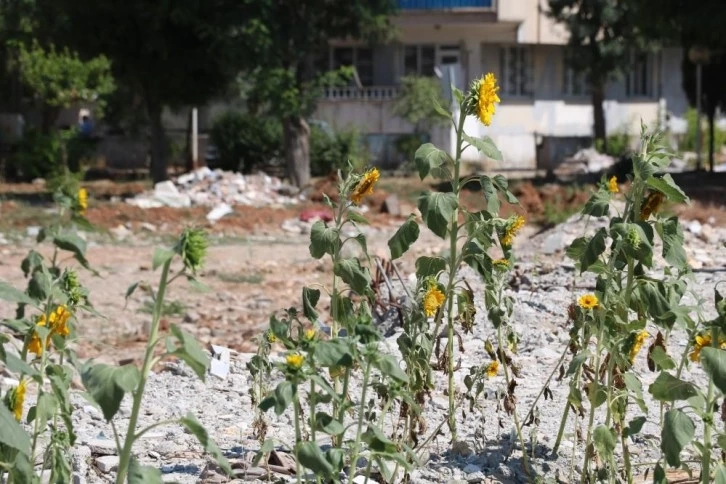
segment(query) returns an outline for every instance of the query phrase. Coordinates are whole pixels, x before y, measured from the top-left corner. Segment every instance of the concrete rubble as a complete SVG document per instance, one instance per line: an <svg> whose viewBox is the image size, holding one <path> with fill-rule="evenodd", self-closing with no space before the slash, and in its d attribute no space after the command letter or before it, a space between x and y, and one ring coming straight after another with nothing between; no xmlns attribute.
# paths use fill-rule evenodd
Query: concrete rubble
<svg viewBox="0 0 726 484"><path fill-rule="evenodd" d="M580 150L573 155L565 159L562 164L557 167L553 172L559 177L568 177L578 175L599 173L608 169L614 165L617 160L613 157L599 152L593 148L586 148Z"/></svg>
<svg viewBox="0 0 726 484"><path fill-rule="evenodd" d="M278 178L261 173L247 175L220 170L211 170L207 166L183 175L175 179L157 183L153 191L145 192L125 201L130 204L146 209L150 208L165 207L182 208L194 206L214 207L207 218L213 222L232 212L232 207L238 205L259 207L275 205L287 205L296 204L303 199L297 188L284 183Z"/></svg>

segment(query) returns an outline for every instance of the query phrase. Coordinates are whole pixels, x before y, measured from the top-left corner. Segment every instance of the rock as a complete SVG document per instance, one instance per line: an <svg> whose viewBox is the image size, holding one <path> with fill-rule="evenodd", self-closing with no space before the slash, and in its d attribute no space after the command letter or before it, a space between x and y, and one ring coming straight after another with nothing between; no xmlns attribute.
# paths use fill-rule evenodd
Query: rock
<svg viewBox="0 0 726 484"><path fill-rule="evenodd" d="M469 474L481 472L481 467L477 465L473 464L469 464L464 467L463 471L465 474Z"/></svg>
<svg viewBox="0 0 726 484"><path fill-rule="evenodd" d="M333 220L333 215L331 211L326 209L307 209L302 211L299 217L300 220L304 222L310 222L318 220L321 220L325 222L329 222Z"/></svg>
<svg viewBox="0 0 726 484"><path fill-rule="evenodd" d="M698 220L694 220L692 221L687 223L686 226L687 230L697 236L701 233L702 229L702 225Z"/></svg>
<svg viewBox="0 0 726 484"><path fill-rule="evenodd" d="M381 210L382 213L387 213L394 216L401 216L401 210L400 203L398 197L394 194L387 197L383 203Z"/></svg>
<svg viewBox="0 0 726 484"><path fill-rule="evenodd" d="M223 202L216 206L208 213L206 217L209 222L215 222L227 215L234 212L232 207L226 203Z"/></svg>
<svg viewBox="0 0 726 484"><path fill-rule="evenodd" d="M193 311L187 311L184 316L183 321L183 323L193 324L198 322L200 320L200 316L197 312Z"/></svg>
<svg viewBox="0 0 726 484"><path fill-rule="evenodd" d="M172 181L166 180L167 181L160 182L155 185L154 190L153 197L164 205L175 208L183 208L191 206L191 200L189 196L181 193L179 191Z"/></svg>
<svg viewBox="0 0 726 484"><path fill-rule="evenodd" d="M43 178L34 178L31 183L34 185L37 185L42 186L46 185L46 180Z"/></svg>
<svg viewBox="0 0 726 484"><path fill-rule="evenodd" d="M117 470L119 462L119 456L113 456L109 455L107 456L103 456L96 458L95 463L99 470L104 473L109 473Z"/></svg>
<svg viewBox="0 0 726 484"><path fill-rule="evenodd" d="M209 373L212 375L217 377L221 379L224 379L229 375L230 367L229 363L225 362L215 359L211 359L210 362Z"/></svg>
<svg viewBox="0 0 726 484"><path fill-rule="evenodd" d="M26 233L28 237L37 237L41 229L41 227L37 226L28 226L26 229Z"/></svg>
<svg viewBox="0 0 726 484"><path fill-rule="evenodd" d="M117 240L125 240L128 236L132 234L132 233L128 228L123 225L119 225L115 227L108 230L110 234Z"/></svg>
<svg viewBox="0 0 726 484"><path fill-rule="evenodd" d="M143 230L150 232L154 232L158 231L156 226L152 224L147 222L144 222L140 224L140 228Z"/></svg>
<svg viewBox="0 0 726 484"><path fill-rule="evenodd" d="M701 228L701 233L697 234L698 238L707 243L710 244L716 243L718 240L718 236L715 231L711 224L703 224Z"/></svg>
<svg viewBox="0 0 726 484"><path fill-rule="evenodd" d="M468 475L467 476L467 482L471 484L486 482L487 475L480 471L478 472L472 473Z"/></svg>
<svg viewBox="0 0 726 484"><path fill-rule="evenodd" d="M299 220L295 219L289 219L284 221L281 225L282 230L289 233L298 234L304 234L304 229L301 224Z"/></svg>
<svg viewBox="0 0 726 484"><path fill-rule="evenodd" d="M466 441L456 440L458 441L453 442L451 450L452 454L461 456L466 457L473 454L473 450L470 443Z"/></svg>
<svg viewBox="0 0 726 484"><path fill-rule="evenodd" d="M542 252L545 254L550 255L563 250L565 247L563 233L555 228L553 233L549 234L544 240L542 248Z"/></svg>

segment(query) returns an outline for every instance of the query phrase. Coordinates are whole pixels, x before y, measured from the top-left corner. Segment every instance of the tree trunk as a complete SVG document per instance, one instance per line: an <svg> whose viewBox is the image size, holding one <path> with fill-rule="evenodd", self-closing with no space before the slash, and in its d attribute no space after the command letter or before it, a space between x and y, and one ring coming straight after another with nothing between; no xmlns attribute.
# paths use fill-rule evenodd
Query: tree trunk
<svg viewBox="0 0 726 484"><path fill-rule="evenodd" d="M594 84L592 87L592 93L591 95L593 108L594 132L594 137L596 144L601 143L603 152L607 151L607 141L605 119L603 104L604 98L604 86L601 84Z"/></svg>
<svg viewBox="0 0 726 484"><path fill-rule="evenodd" d="M714 171L715 133L715 110L709 109L708 113L709 135L709 144L708 148L709 164L710 172L713 173Z"/></svg>
<svg viewBox="0 0 726 484"><path fill-rule="evenodd" d="M166 139L162 121L162 108L160 103L147 101L151 132L151 161L150 172L153 182L157 183L168 179L167 172Z"/></svg>
<svg viewBox="0 0 726 484"><path fill-rule="evenodd" d="M288 176L293 184L298 187L303 187L309 184L310 180L310 152L309 148L310 140L310 128L304 118L297 116L291 116L284 119L283 123L284 133L285 150Z"/></svg>

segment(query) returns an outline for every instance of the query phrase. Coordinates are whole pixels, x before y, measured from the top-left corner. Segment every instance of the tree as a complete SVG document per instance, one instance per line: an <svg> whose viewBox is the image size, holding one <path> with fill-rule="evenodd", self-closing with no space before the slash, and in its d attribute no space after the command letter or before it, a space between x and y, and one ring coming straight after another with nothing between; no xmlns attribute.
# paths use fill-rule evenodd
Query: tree
<svg viewBox="0 0 726 484"><path fill-rule="evenodd" d="M151 140L151 174L155 183L167 179L167 164L166 141L162 121L162 109L205 103L224 88L238 71L234 52L230 47L230 41L235 37L234 25L239 22L246 2L231 0L176 0L172 2L160 2L156 0L127 0L121 5L113 0L37 0L40 7L54 15L63 26L62 39L87 57L103 54L111 60L114 74L118 81L141 96L150 126Z"/></svg>
<svg viewBox="0 0 726 484"><path fill-rule="evenodd" d="M726 82L726 40L722 33L726 18L723 0L701 0L697 2L682 0L631 0L636 10L635 18L640 30L648 37L664 45L679 45L683 47L684 57L682 64L683 80L683 87L691 106L697 105L696 66L689 56L691 48L696 47L701 52L702 62L702 78L701 103L709 122L709 161L711 172L714 168L714 139L715 113L718 108L726 109L726 91L723 86ZM655 16L651 13L655 11L659 13Z"/></svg>
<svg viewBox="0 0 726 484"><path fill-rule="evenodd" d="M631 55L647 50L648 45L634 22L632 0L549 0L549 14L555 21L564 25L569 33L569 38L566 49L566 62L575 72L584 74L591 88L595 141L607 146L606 128L603 105L605 89L608 82L620 79L628 72L632 63Z"/></svg>
<svg viewBox="0 0 726 484"><path fill-rule="evenodd" d="M286 161L289 175L294 185L303 186L310 182L310 128L306 120L314 111L323 87L336 77L315 68L316 61L327 56L329 39L356 39L371 42L384 38L390 31L388 17L394 12L395 6L393 0L348 0L344 1L326 0L256 0L251 13L251 21L245 22L244 31L249 34L255 33L255 43L239 46L249 54L247 64L252 68L250 74L255 80L253 97L268 104L270 111L282 120Z"/></svg>

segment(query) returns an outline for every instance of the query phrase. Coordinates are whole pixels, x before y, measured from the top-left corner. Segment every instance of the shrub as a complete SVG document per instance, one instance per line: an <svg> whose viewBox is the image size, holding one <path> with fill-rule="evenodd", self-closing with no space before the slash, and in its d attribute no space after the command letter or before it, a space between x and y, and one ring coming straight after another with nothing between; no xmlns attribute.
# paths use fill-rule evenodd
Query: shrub
<svg viewBox="0 0 726 484"><path fill-rule="evenodd" d="M631 151L631 137L629 133L625 131L620 131L612 134L607 137L607 147L605 148L600 140L596 140L596 149L600 152L616 158L620 158L628 155Z"/></svg>
<svg viewBox="0 0 726 484"><path fill-rule="evenodd" d="M282 156L283 152L282 133L282 125L278 120L268 117L259 117L235 111L229 111L218 118L212 126L211 135L212 142L217 146L220 156L219 169L249 173L255 165Z"/></svg>
<svg viewBox="0 0 726 484"><path fill-rule="evenodd" d="M356 167L361 167L367 162L359 134L353 130L343 130L333 133L316 124L311 123L310 146L311 174L315 176L324 176L346 166L349 161Z"/></svg>
<svg viewBox="0 0 726 484"><path fill-rule="evenodd" d="M51 177L62 171L63 161L63 140L60 133L44 134L36 129L30 129L23 136L10 160L10 173L19 179L28 181L37 178L44 178Z"/></svg>
<svg viewBox="0 0 726 484"><path fill-rule="evenodd" d="M686 113L687 127L687 132L679 148L684 151L696 151L697 121L697 111L691 107ZM715 150L718 151L726 142L726 132L715 127L714 131L715 145ZM710 138L709 130L706 128L702 128L702 151L707 151L709 146Z"/></svg>

